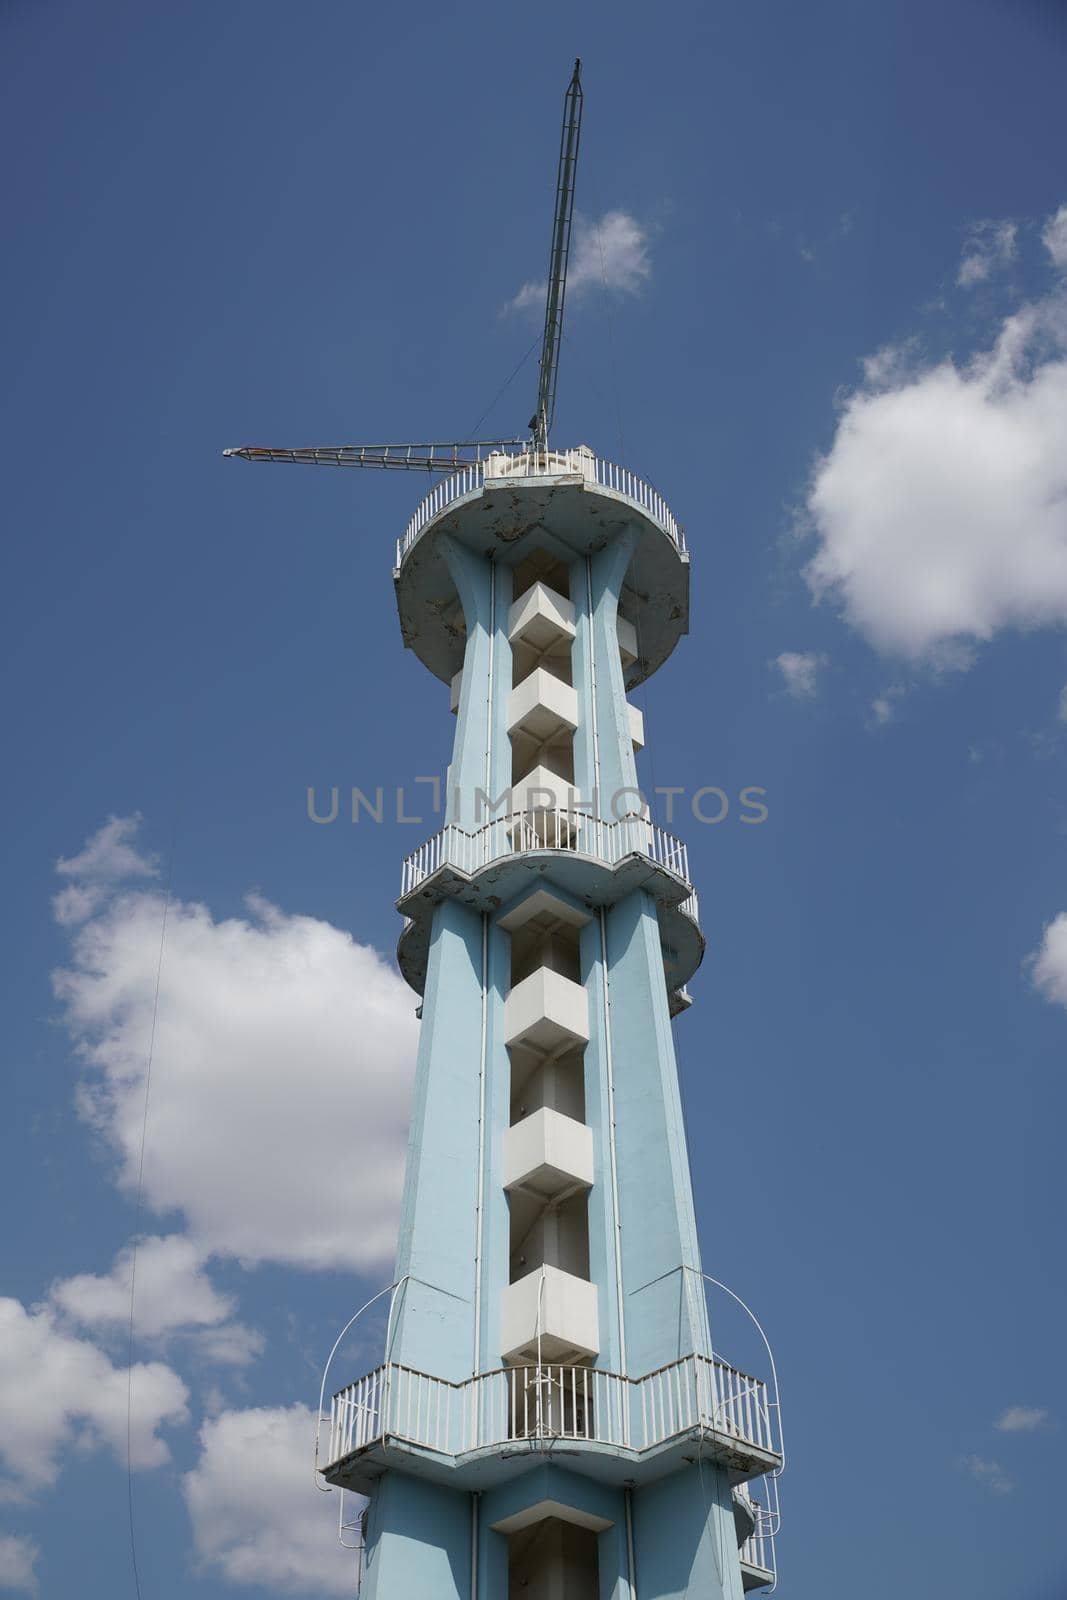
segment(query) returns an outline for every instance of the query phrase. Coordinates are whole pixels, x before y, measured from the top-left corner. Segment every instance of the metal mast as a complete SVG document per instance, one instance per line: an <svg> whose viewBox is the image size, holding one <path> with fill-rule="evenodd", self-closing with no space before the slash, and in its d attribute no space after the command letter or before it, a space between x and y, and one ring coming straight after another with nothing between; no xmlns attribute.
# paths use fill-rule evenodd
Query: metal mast
<svg viewBox="0 0 1067 1600"><path fill-rule="evenodd" d="M583 102L579 58L565 96L557 179L553 231L547 283L546 312L540 364L540 378L536 411L530 423L536 449L543 452L547 449L549 431L553 423L574 205L575 187Z"/></svg>

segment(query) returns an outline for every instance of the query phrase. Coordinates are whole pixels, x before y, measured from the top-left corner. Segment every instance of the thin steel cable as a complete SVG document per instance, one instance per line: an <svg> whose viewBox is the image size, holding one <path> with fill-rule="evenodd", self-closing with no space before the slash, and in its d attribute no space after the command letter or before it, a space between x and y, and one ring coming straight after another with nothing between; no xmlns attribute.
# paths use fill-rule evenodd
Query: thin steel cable
<svg viewBox="0 0 1067 1600"><path fill-rule="evenodd" d="M472 428L467 436L472 439L476 439L478 430L497 404L500 399L525 365L542 339L539 333Z"/></svg>
<svg viewBox="0 0 1067 1600"><path fill-rule="evenodd" d="M172 891L176 824L172 829L168 870L161 923L146 1071L136 1198L135 1223L131 1264L130 1308L128 1333L126 1460L131 1563L137 1600L142 1600L137 1556L134 1505L132 1481L132 1404L136 1271L140 1229L143 1206L143 1181L151 1080L156 1037L161 979L166 931Z"/></svg>

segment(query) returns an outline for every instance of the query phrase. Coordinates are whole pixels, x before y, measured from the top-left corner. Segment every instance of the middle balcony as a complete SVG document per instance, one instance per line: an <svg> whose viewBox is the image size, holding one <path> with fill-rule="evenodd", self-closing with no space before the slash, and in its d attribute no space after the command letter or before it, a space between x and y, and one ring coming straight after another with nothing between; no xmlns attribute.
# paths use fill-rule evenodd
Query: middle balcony
<svg viewBox="0 0 1067 1600"><path fill-rule="evenodd" d="M477 911L494 912L539 878L547 890L556 886L591 911L614 904L637 889L647 893L656 906L672 1015L686 1006L685 985L698 968L705 949L695 892L690 884L686 845L643 814L626 815L610 822L571 795L571 784L547 768L535 769L498 800L505 811L489 810L489 820L471 830L449 823L405 859L398 908L407 919L398 944L398 960L405 979L419 995L424 990L434 906L446 899L455 899ZM545 805L545 789L568 799L557 807Z"/></svg>

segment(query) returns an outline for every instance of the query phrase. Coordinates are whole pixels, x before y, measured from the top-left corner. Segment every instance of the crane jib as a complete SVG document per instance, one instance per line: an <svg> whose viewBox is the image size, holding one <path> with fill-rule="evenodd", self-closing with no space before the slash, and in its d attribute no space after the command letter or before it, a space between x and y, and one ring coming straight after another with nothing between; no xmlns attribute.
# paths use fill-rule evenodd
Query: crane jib
<svg viewBox="0 0 1067 1600"><path fill-rule="evenodd" d="M582 115L583 95L580 80L580 61L576 61L573 77L566 91L558 168L552 241L546 293L546 313L541 355L537 408L531 423L537 448L545 450L554 417L557 378L573 217L576 174Z"/></svg>
<svg viewBox="0 0 1067 1600"><path fill-rule="evenodd" d="M546 297L546 311L540 361L537 409L529 425L533 439L436 443L302 447L295 448L242 446L224 450L223 455L251 461L340 466L446 473L482 462L488 454L528 450L547 453L549 431L553 423L573 218L583 99L580 77L581 61L576 59L573 74L565 94Z"/></svg>

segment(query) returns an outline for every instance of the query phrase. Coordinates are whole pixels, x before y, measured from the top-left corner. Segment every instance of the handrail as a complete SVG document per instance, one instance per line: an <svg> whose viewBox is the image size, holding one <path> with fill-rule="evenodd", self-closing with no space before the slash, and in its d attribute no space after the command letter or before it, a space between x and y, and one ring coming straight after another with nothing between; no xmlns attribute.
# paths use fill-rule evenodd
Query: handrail
<svg viewBox="0 0 1067 1600"><path fill-rule="evenodd" d="M462 468L434 486L418 505L397 545L396 554L397 568L428 524L453 502L484 487L486 479L501 477L527 478L578 473L597 487L637 505L672 541L681 552L686 548L684 531L658 491L627 468L598 457L586 449L537 451L531 446L512 452L500 451Z"/></svg>
<svg viewBox="0 0 1067 1600"><path fill-rule="evenodd" d="M701 1270L699 1274L704 1280L727 1293L747 1314L759 1333L768 1355L774 1390L774 1399L773 1403L777 1416L781 1461L774 1471L774 1476L780 1477L785 1467L784 1433L782 1428L780 1394L776 1366L771 1345L762 1326L752 1310L742 1298L726 1285ZM691 1272L695 1269L685 1268Z"/></svg>
<svg viewBox="0 0 1067 1600"><path fill-rule="evenodd" d="M642 854L689 885L688 846L645 816L633 815L610 821L567 807L537 807L500 816L472 831L449 823L403 860L401 897L411 894L424 880L447 864L470 875L507 855L530 850L567 850L615 865L628 855ZM692 888L681 909L695 921L700 911Z"/></svg>
<svg viewBox="0 0 1067 1600"><path fill-rule="evenodd" d="M776 1424L763 1382L749 1377L718 1357L691 1354L636 1379L598 1368L544 1364L498 1369L458 1382L437 1378L401 1363L386 1363L335 1394L331 1403L329 1465L388 1436L451 1455L515 1442L562 1438L645 1450L696 1428L729 1440L732 1451L754 1452L759 1476L779 1454Z"/></svg>

